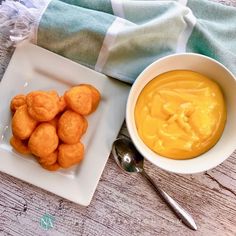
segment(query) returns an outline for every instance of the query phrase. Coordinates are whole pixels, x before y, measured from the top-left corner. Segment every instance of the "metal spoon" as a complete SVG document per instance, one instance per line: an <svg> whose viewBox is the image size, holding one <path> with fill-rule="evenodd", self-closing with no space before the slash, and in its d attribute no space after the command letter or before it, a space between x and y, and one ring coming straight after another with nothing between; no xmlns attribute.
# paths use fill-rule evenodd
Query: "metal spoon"
<svg viewBox="0 0 236 236"><path fill-rule="evenodd" d="M171 210L175 213L180 220L191 229L193 230L197 230L197 228L196 224L190 214L185 210L173 199L165 192L157 186L147 173L144 171L143 162L144 158L143 157L137 150L133 144L129 139L122 138L118 138L120 139L115 140L112 147L112 153L116 162L120 168L126 171L127 172L131 172L140 173L148 180L159 195L167 204Z"/></svg>

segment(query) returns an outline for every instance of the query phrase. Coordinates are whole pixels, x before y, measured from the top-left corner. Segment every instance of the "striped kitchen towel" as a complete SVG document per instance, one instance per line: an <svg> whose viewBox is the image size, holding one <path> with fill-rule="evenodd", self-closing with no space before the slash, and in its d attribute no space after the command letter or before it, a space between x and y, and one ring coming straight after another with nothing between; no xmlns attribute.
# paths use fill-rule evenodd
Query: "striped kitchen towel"
<svg viewBox="0 0 236 236"><path fill-rule="evenodd" d="M211 57L221 62L236 75L236 8L223 5L206 0L149 0L145 1L137 0L21 0L17 1L5 0L0 7L0 37L4 37L6 47L27 39L38 45L102 73L126 82L132 83L144 68L157 59L170 54L186 52L200 53Z"/></svg>

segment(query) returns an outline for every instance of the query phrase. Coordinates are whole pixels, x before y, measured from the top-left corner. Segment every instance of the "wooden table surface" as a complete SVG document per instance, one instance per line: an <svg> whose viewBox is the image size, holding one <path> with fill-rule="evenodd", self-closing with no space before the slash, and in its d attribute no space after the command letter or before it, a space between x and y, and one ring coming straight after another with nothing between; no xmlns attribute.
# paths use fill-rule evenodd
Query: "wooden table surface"
<svg viewBox="0 0 236 236"><path fill-rule="evenodd" d="M236 152L222 164L216 168L205 173L193 175L178 175L165 172L158 168L147 162L145 164L147 171L154 179L160 183L161 187L177 200L192 214L198 225L198 231L194 232L185 227L170 211L167 207L140 175L136 174L126 174L119 169L110 156L90 206L85 208L62 198L12 177L6 174L0 173L0 235L18 235L22 236L53 235L58 236L63 235L96 235L100 236L119 235L162 235L196 235L217 236L236 235ZM0 77L1 79L12 53L12 48L7 51L0 47ZM40 225L40 219L44 214L48 214L54 217L53 228L46 230ZM236 0L220 1L230 5L236 6ZM121 135L128 133L124 125Z"/></svg>

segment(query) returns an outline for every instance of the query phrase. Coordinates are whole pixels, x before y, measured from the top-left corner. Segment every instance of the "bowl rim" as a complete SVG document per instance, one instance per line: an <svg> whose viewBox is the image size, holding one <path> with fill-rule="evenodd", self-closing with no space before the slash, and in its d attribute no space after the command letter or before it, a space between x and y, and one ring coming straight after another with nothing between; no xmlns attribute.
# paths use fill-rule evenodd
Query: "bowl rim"
<svg viewBox="0 0 236 236"><path fill-rule="evenodd" d="M193 57L191 56L197 57L201 60L203 58L208 60L214 63L221 68L236 82L236 78L231 71L218 61L214 59L204 55L196 53L188 53L184 53L172 54L158 59L145 68L139 75L131 87L129 95L127 100L126 111L126 123L127 127L130 137L138 151L143 155L145 159L149 161L156 166L166 171L179 174L194 174L203 172L214 168L220 164L228 158L234 151L235 147L231 150L226 153L224 157L220 159L212 165L209 165L204 168L199 168L198 166L193 170L189 170L185 168L182 169L178 168L169 168L162 164L155 162L153 158L149 155L150 153L154 154L157 158L163 158L168 160L168 162L182 162L188 162L202 156L203 154L197 157L190 159L177 160L161 156L156 153L154 153L151 149L147 147L137 133L136 126L135 124L132 124L132 111L131 107L133 103L132 98L136 90L136 89L140 87L140 82L143 77L146 73L154 67L161 62L169 59L175 57ZM141 88L137 96L135 102L134 100L135 104L140 93L143 89L154 77L149 79ZM150 150L148 155L147 149ZM208 153L212 148L207 151ZM172 69L175 70L177 69Z"/></svg>

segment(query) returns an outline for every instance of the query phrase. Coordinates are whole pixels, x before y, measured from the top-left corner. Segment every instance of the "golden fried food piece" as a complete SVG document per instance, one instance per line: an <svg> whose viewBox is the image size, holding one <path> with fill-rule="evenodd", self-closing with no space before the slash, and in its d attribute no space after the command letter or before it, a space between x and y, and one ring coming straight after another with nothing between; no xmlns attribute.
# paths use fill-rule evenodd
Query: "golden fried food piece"
<svg viewBox="0 0 236 236"><path fill-rule="evenodd" d="M27 155L31 153L29 149L26 141L21 140L16 137L12 136L10 140L10 143L13 148L18 152L22 154Z"/></svg>
<svg viewBox="0 0 236 236"><path fill-rule="evenodd" d="M100 94L97 89L90 85L86 85L84 84L82 85L76 86L67 91L64 96L67 104L69 108L82 115L87 115L93 112L97 107L100 100Z"/></svg>
<svg viewBox="0 0 236 236"><path fill-rule="evenodd" d="M86 127L87 125L85 121L85 118L73 111L69 110L68 110L64 112L60 118L58 124L58 135L61 140L65 143L69 144L73 144L78 143L81 137L84 133L86 131Z"/></svg>
<svg viewBox="0 0 236 236"><path fill-rule="evenodd" d="M67 104L69 108L70 108L74 111L82 115L88 115L92 110L92 93L90 88L83 86L77 86L72 88L66 92L64 96Z"/></svg>
<svg viewBox="0 0 236 236"><path fill-rule="evenodd" d="M58 151L58 163L61 167L66 168L70 167L75 164L77 164L83 159L84 153L84 147L82 143L80 142L79 142L75 144L63 144L59 145Z"/></svg>
<svg viewBox="0 0 236 236"><path fill-rule="evenodd" d="M24 105L18 108L15 113L12 120L12 131L14 136L22 140L28 139L34 130L38 122L35 120L28 114L27 107L28 106Z"/></svg>
<svg viewBox="0 0 236 236"><path fill-rule="evenodd" d="M59 99L60 98L57 92L58 91L52 90L48 91L43 91L45 92L53 96L54 96L54 97Z"/></svg>
<svg viewBox="0 0 236 236"><path fill-rule="evenodd" d="M34 155L40 157L46 157L56 150L58 146L59 140L58 136L57 135L56 130L54 126L48 123L42 123L36 128L30 137L28 144L29 148Z"/></svg>
<svg viewBox="0 0 236 236"><path fill-rule="evenodd" d="M48 123L52 125L57 129L58 125L58 122L60 117L58 116L55 117L55 118L47 122Z"/></svg>
<svg viewBox="0 0 236 236"><path fill-rule="evenodd" d="M86 118L84 116L83 119L84 123L83 134L87 133L86 132L88 127L88 122Z"/></svg>
<svg viewBox="0 0 236 236"><path fill-rule="evenodd" d="M49 165L41 164L42 167L47 170L52 171L57 171L60 167L61 166L57 163L53 163L55 164Z"/></svg>
<svg viewBox="0 0 236 236"><path fill-rule="evenodd" d="M20 95L17 95L14 97L13 98L11 101L10 108L12 112L14 112L20 107L26 104L26 96L22 94L18 94Z"/></svg>
<svg viewBox="0 0 236 236"><path fill-rule="evenodd" d="M81 84L81 86L86 86L91 89L92 95L92 111L90 112L94 112L97 108L101 99L101 95L99 91L93 86L89 84Z"/></svg>
<svg viewBox="0 0 236 236"><path fill-rule="evenodd" d="M42 91L36 91L29 93L26 97L26 102L28 107L28 111L31 116L36 120L42 122L49 121L53 119L58 113L60 109L59 106L59 98L58 94L54 91L48 91L50 92Z"/></svg>
<svg viewBox="0 0 236 236"><path fill-rule="evenodd" d="M63 112L66 108L66 104L67 106L64 96L61 96L59 100L59 112Z"/></svg>
<svg viewBox="0 0 236 236"><path fill-rule="evenodd" d="M59 152L55 151L54 152L48 155L49 156L44 156L44 157L42 156L38 158L38 162L43 165L47 165L47 166L55 164L57 161L58 153Z"/></svg>

